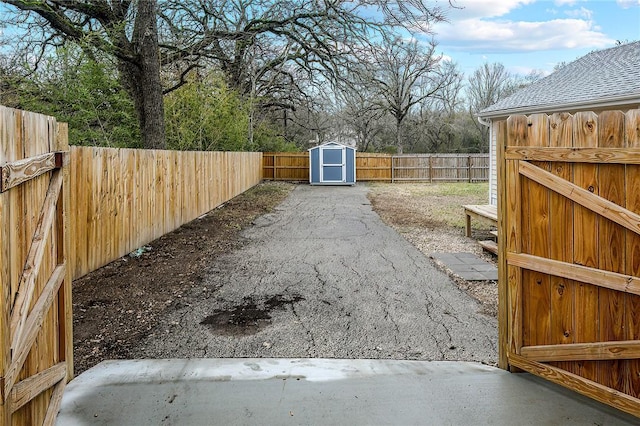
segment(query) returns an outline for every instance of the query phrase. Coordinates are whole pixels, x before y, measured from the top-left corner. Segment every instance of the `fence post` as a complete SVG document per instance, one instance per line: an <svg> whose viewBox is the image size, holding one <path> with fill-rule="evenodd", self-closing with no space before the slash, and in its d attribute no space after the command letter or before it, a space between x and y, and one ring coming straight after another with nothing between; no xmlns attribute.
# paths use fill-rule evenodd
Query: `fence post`
<svg viewBox="0 0 640 426"><path fill-rule="evenodd" d="M471 183L472 181L472 164L471 155L469 155L468 158L468 182Z"/></svg>
<svg viewBox="0 0 640 426"><path fill-rule="evenodd" d="M433 164L432 160L433 156L431 155L429 155L428 159L429 171L428 169L429 175L429 182L432 183L433 181Z"/></svg>
<svg viewBox="0 0 640 426"><path fill-rule="evenodd" d="M278 180L277 177L277 159L278 157L276 153L274 153L273 156L273 179L274 181Z"/></svg>
<svg viewBox="0 0 640 426"><path fill-rule="evenodd" d="M394 183L395 181L395 156L391 156L391 182Z"/></svg>

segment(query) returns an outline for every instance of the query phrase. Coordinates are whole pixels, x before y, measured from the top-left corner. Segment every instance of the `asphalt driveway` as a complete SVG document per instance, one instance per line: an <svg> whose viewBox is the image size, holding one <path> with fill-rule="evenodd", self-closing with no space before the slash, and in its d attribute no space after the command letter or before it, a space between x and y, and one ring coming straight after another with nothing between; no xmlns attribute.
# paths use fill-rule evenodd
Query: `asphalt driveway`
<svg viewBox="0 0 640 426"><path fill-rule="evenodd" d="M300 184L273 213L261 217L242 236L248 240L242 248L212 261L202 288L184 298L183 305L143 341L134 356L142 358L244 357L299 357L478 361L492 365L497 359L497 319L479 313L481 306L460 289L425 256L384 223L372 209L366 195L368 186L340 187L313 187Z"/></svg>

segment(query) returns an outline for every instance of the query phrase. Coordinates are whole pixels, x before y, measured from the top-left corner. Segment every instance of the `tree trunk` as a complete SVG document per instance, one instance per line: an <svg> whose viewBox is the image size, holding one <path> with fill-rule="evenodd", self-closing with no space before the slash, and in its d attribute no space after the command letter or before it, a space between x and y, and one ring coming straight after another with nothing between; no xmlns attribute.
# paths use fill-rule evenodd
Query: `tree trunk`
<svg viewBox="0 0 640 426"><path fill-rule="evenodd" d="M403 148L401 134L401 128L402 120L396 117L396 138L397 154L402 155L403 153Z"/></svg>
<svg viewBox="0 0 640 426"><path fill-rule="evenodd" d="M82 47L87 45L102 51L116 58L120 81L134 103L142 135L143 147L148 148L165 148L165 136L163 94L160 76L161 67L158 40L157 15L157 0L91 0L39 1L15 0L10 3L21 10L35 13L45 20L55 33L65 37L67 41L78 43ZM99 21L106 31L106 36L109 40L102 39L99 31L94 33L93 20ZM136 7L135 21L131 32L129 19L133 14L131 7ZM57 38L50 38L42 42L46 44L57 42ZM111 42L117 48L112 50L107 47ZM0 19L0 23L4 23L5 19Z"/></svg>
<svg viewBox="0 0 640 426"><path fill-rule="evenodd" d="M123 62L119 63L119 69L123 83L125 87L133 99L139 122L142 135L143 147L147 149L162 149L166 148L163 100L163 94L160 76L161 67L159 53L156 14L157 0L152 0L138 1L138 9L134 27L134 33L132 39L133 48L137 57L137 63Z"/></svg>

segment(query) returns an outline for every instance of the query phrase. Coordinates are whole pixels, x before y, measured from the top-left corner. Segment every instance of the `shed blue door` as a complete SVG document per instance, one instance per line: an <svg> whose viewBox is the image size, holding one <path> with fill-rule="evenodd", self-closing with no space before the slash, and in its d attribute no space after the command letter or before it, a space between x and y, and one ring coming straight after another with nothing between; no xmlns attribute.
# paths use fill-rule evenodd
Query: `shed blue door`
<svg viewBox="0 0 640 426"><path fill-rule="evenodd" d="M320 181L323 182L345 182L346 178L346 154L345 156L346 149L343 147L331 147L325 146L321 148Z"/></svg>

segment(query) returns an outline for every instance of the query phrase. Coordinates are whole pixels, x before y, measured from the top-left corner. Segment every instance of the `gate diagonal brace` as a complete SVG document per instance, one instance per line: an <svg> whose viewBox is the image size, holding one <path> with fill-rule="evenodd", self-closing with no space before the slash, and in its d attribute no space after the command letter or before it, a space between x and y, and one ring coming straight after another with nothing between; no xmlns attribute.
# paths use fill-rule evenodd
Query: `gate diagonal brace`
<svg viewBox="0 0 640 426"><path fill-rule="evenodd" d="M10 189L50 171L56 169L63 167L68 161L64 152L52 152L8 163L1 167L0 180L0 193L8 191Z"/></svg>
<svg viewBox="0 0 640 426"><path fill-rule="evenodd" d="M519 161L519 173L551 190L560 194L601 216L606 218L628 229L637 234L640 234L640 215L626 209L591 192L552 174L532 164L525 161Z"/></svg>

